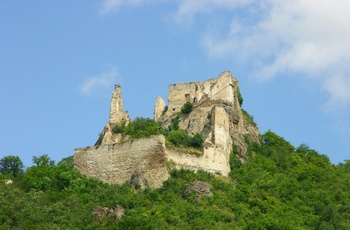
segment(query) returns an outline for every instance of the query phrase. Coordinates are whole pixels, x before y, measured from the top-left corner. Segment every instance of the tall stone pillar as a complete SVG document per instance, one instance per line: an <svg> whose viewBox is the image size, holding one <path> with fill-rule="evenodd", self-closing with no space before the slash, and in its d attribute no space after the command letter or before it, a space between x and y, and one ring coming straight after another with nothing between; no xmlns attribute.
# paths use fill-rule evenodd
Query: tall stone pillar
<svg viewBox="0 0 350 230"><path fill-rule="evenodd" d="M118 83L116 86L115 84L115 89L113 93L112 94L111 104L110 108L110 112L109 123L115 124L123 120L126 120L124 121L128 122L129 117L128 113L124 111L123 105L123 101L121 91L121 87Z"/></svg>

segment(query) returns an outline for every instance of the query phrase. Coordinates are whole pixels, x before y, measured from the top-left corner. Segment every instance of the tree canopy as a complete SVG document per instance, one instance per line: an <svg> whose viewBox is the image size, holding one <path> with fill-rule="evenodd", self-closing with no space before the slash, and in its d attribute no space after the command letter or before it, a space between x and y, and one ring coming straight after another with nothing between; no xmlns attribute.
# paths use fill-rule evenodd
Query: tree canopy
<svg viewBox="0 0 350 230"><path fill-rule="evenodd" d="M9 174L15 177L21 174L23 171L24 166L21 160L18 156L14 156L11 155L3 157L0 161L0 173L3 174Z"/></svg>

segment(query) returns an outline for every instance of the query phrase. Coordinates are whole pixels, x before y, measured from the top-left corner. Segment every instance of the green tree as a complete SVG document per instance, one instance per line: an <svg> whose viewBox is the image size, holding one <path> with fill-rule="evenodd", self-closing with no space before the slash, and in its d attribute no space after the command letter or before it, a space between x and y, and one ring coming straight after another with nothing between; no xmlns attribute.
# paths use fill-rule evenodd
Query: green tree
<svg viewBox="0 0 350 230"><path fill-rule="evenodd" d="M39 157L33 156L33 163L37 166L54 166L55 164L54 160L51 160L50 157L46 154L40 156Z"/></svg>
<svg viewBox="0 0 350 230"><path fill-rule="evenodd" d="M74 156L71 156L64 158L60 161L59 160L58 165L66 164L68 167L73 168L74 166Z"/></svg>
<svg viewBox="0 0 350 230"><path fill-rule="evenodd" d="M182 106L181 111L182 113L187 114L191 113L193 109L193 103L189 102L187 102Z"/></svg>
<svg viewBox="0 0 350 230"><path fill-rule="evenodd" d="M22 174L24 166L21 160L18 156L14 156L10 155L3 157L0 161L0 173L3 174L9 174L15 177L20 176L18 175Z"/></svg>

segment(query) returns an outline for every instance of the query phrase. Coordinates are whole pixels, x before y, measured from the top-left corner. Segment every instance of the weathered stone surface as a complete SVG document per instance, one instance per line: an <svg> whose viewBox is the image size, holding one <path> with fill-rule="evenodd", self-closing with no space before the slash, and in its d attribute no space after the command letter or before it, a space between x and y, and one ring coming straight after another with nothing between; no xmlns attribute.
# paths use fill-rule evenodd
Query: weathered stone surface
<svg viewBox="0 0 350 230"><path fill-rule="evenodd" d="M115 89L112 95L110 111L109 123L117 123L121 121L121 120L125 120L127 121L129 117L129 115L128 113L124 111L122 96L121 91L121 87L119 84L115 85Z"/></svg>
<svg viewBox="0 0 350 230"><path fill-rule="evenodd" d="M188 131L191 136L197 133L201 133L206 139L204 154L212 159L213 164L217 165L213 168L218 168L219 162L223 163L222 158L229 159L229 155L233 143L238 146L239 156L243 162L246 157L246 146L244 136L249 136L254 141L260 142L260 135L257 127L250 124L245 124L237 95L238 85L238 81L232 76L230 72L224 72L217 78L210 79L202 83L198 82L174 84L169 86L169 110L162 116L158 120L166 127L171 125L171 121L175 116L180 116L180 128ZM189 114L180 114L181 106L189 99L193 104L193 111ZM226 176L230 170L228 164L223 164L220 171Z"/></svg>
<svg viewBox="0 0 350 230"><path fill-rule="evenodd" d="M119 205L117 205L117 207L113 209L113 208L98 206L97 206L93 209L92 213L95 217L97 219L101 222L104 223L105 220L103 219L106 217L111 217L109 216L115 217L116 222L117 221L120 221L125 214L125 211L123 207Z"/></svg>
<svg viewBox="0 0 350 230"><path fill-rule="evenodd" d="M5 183L6 185L13 184L13 181L9 179L4 181L6 182Z"/></svg>
<svg viewBox="0 0 350 230"><path fill-rule="evenodd" d="M110 144L118 143L122 140L122 136L119 134L113 134L112 130L115 125L125 121L126 126L129 123L130 119L128 112L124 111L123 102L121 91L121 87L118 83L116 86L115 84L115 89L112 94L109 120L105 126L101 134L101 138L99 138L95 144L95 145L99 145Z"/></svg>
<svg viewBox="0 0 350 230"><path fill-rule="evenodd" d="M157 121L158 121L158 120L163 114L163 112L165 108L165 102L163 98L159 97L157 97L154 110L154 120Z"/></svg>
<svg viewBox="0 0 350 230"><path fill-rule="evenodd" d="M186 185L182 196L183 196L184 199L188 199L192 192L196 193L195 194L195 201L198 203L200 203L201 197L204 196L212 196L213 194L211 191L211 186L209 183L201 181L195 181Z"/></svg>
<svg viewBox="0 0 350 230"><path fill-rule="evenodd" d="M122 206L118 205L117 206L114 210L115 218L116 216L116 221L120 221L125 214L125 210Z"/></svg>
<svg viewBox="0 0 350 230"><path fill-rule="evenodd" d="M150 187L160 187L165 180L169 177L166 167L167 160L165 156L165 137L160 135L127 142L108 145L103 145L76 149L74 155L75 168L76 168L83 174L89 177L96 178L108 183L118 183L120 184L131 180L133 174L138 171L142 173L147 182Z"/></svg>
<svg viewBox="0 0 350 230"><path fill-rule="evenodd" d="M135 188L143 188L150 187L150 185L147 179L143 173L141 171L137 170L131 175L130 184Z"/></svg>

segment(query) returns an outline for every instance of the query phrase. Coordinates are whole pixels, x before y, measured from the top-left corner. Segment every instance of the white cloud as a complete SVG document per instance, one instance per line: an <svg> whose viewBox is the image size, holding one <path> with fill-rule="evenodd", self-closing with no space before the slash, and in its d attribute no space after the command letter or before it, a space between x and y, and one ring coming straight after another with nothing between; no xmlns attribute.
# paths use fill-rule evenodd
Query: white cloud
<svg viewBox="0 0 350 230"><path fill-rule="evenodd" d="M330 99L327 105L346 106L350 105L350 20L350 1L346 0L333 1L329 0L294 0L286 1L270 0L268 4L258 8L259 4L245 5L244 12L250 12L253 6L256 14L264 16L258 20L247 20L254 23L246 24L247 18L242 18L242 14L238 17L234 16L230 27L225 37L218 37L215 30L208 31L201 42L209 55L216 58L225 57L230 57L237 61L244 62L254 68L252 74L258 79L270 79L282 73L292 73L298 76L304 76L321 85L323 90L330 94ZM202 9L203 5L199 5L197 9Z"/></svg>
<svg viewBox="0 0 350 230"><path fill-rule="evenodd" d="M139 6L143 4L152 2L156 2L158 0L103 0L102 3L100 10L101 13L104 14L108 14L117 11L120 7L125 6L133 6L131 7Z"/></svg>
<svg viewBox="0 0 350 230"><path fill-rule="evenodd" d="M215 10L220 9L232 10L233 9L250 4L253 0L181 0L177 11L173 15L175 21L181 23L183 22L188 23L188 21L192 21L193 18L196 14L201 13L209 13Z"/></svg>
<svg viewBox="0 0 350 230"><path fill-rule="evenodd" d="M105 88L115 84L116 81L118 77L119 76L116 68L114 67L109 70L104 72L97 76L91 77L85 80L79 87L80 91L85 94L90 94L94 91L101 88Z"/></svg>

